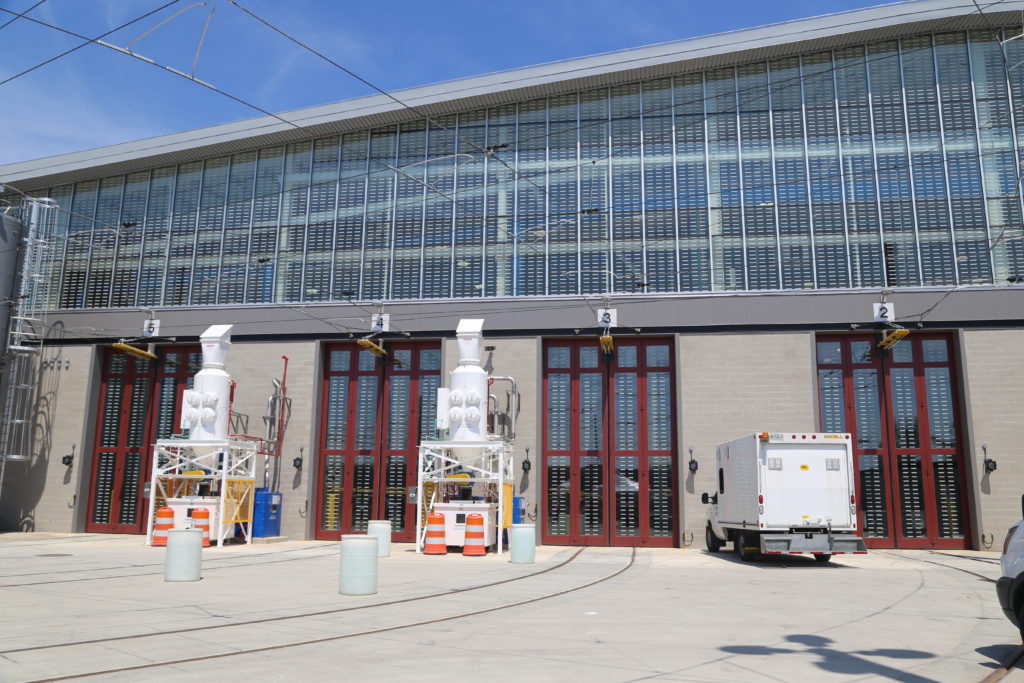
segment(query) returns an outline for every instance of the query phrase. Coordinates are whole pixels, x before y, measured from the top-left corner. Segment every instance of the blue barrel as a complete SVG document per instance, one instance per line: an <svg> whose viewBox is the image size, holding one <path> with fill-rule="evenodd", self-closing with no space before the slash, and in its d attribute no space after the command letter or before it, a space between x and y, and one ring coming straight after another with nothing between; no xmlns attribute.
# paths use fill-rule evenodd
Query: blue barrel
<svg viewBox="0 0 1024 683"><path fill-rule="evenodd" d="M513 511L512 520L513 524L519 524L524 522L523 515L523 497L517 496L513 496Z"/></svg>

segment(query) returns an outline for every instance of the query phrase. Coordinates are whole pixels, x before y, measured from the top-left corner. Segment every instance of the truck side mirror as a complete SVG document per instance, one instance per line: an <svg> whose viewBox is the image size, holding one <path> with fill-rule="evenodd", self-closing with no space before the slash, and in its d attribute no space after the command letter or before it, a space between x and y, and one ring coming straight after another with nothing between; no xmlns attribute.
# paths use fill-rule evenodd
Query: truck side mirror
<svg viewBox="0 0 1024 683"><path fill-rule="evenodd" d="M707 492L703 492L705 493L702 493L701 500L702 504L708 504L709 502L709 497Z"/></svg>

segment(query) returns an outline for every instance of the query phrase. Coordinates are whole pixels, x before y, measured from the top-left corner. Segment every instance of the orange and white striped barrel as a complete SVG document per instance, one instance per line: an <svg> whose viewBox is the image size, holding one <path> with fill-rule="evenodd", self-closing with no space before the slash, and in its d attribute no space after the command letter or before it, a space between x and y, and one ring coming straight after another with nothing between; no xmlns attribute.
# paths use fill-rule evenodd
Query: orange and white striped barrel
<svg viewBox="0 0 1024 683"><path fill-rule="evenodd" d="M465 537L463 551L463 556L481 556L486 555L484 527L483 515L476 513L471 513L466 516L465 531Z"/></svg>
<svg viewBox="0 0 1024 683"><path fill-rule="evenodd" d="M174 514L172 509L168 507L162 507L156 510L152 535L152 546L167 546L167 531L174 528Z"/></svg>
<svg viewBox="0 0 1024 683"><path fill-rule="evenodd" d="M428 514L424 550L424 554L430 554L443 555L447 553L445 530L445 518L443 514L435 512Z"/></svg>
<svg viewBox="0 0 1024 683"><path fill-rule="evenodd" d="M208 509L204 508L195 508L192 513L192 517L194 528L198 529L203 531L202 547L210 547L210 514Z"/></svg>

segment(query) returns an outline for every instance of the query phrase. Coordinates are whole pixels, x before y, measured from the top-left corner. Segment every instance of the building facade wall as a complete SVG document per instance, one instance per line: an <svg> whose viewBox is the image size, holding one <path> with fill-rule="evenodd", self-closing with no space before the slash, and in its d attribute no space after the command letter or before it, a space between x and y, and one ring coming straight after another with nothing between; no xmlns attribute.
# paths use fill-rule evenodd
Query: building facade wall
<svg viewBox="0 0 1024 683"><path fill-rule="evenodd" d="M965 373L969 379L969 410L967 416L971 425L974 483L972 492L977 500L978 527L982 536L982 546L998 550L1007 529L1022 516L1021 497L1024 492L1024 460L1020 457L1021 443L1024 436L1024 418L1017 398L1020 394L1020 379L1024 374L1024 333L1020 330L972 330L963 333L963 354L965 362ZM996 461L999 469L991 473L985 472L983 443L987 446L988 457Z"/></svg>
<svg viewBox="0 0 1024 683"><path fill-rule="evenodd" d="M681 439L679 445L680 471L682 478L683 530L699 547L704 544L705 508L700 501L700 494L705 491L712 493L717 489L715 449L720 443L760 431L782 431L805 432L816 431L815 408L816 397L812 335L807 333L767 334L730 334L680 335L678 345ZM697 475L691 475L686 467L690 446L699 465Z"/></svg>
<svg viewBox="0 0 1024 683"><path fill-rule="evenodd" d="M84 527L85 509L88 505L88 486L92 463L92 437L94 433L97 369L94 364L97 348L90 346L52 346L44 347L41 358L35 415L37 431L33 456L29 461L7 461L0 499L0 530L59 532L81 531ZM61 463L62 456L74 453L73 463L69 468Z"/></svg>

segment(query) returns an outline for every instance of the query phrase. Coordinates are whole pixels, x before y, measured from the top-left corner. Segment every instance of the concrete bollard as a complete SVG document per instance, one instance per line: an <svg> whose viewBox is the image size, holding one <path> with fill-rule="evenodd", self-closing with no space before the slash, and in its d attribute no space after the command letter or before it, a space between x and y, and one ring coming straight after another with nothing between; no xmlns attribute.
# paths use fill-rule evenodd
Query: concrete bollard
<svg viewBox="0 0 1024 683"><path fill-rule="evenodd" d="M199 581L201 577L201 568L203 533L200 529L186 529L178 530L172 529L167 531L167 543L165 557L165 582L178 582Z"/></svg>
<svg viewBox="0 0 1024 683"><path fill-rule="evenodd" d="M535 524L512 524L509 531L510 563L519 564L533 564L535 560L535 549L536 545Z"/></svg>
<svg viewBox="0 0 1024 683"><path fill-rule="evenodd" d="M389 557L390 553L392 529L391 520L370 520L368 523L367 534L378 538L378 557Z"/></svg>
<svg viewBox="0 0 1024 683"><path fill-rule="evenodd" d="M340 545L339 594L345 595L371 595L377 593L378 547L378 540L377 536L359 535L342 535Z"/></svg>

